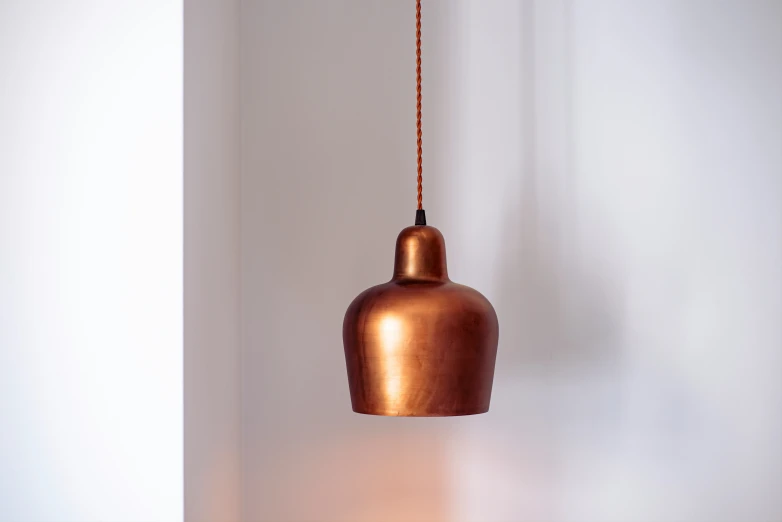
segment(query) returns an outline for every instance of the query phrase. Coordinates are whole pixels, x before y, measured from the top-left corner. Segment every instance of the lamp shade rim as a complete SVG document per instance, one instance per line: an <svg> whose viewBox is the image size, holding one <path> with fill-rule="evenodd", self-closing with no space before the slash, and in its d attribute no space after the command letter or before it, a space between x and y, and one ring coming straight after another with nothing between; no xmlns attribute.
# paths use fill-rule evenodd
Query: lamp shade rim
<svg viewBox="0 0 782 522"><path fill-rule="evenodd" d="M387 417L435 418L440 417L461 417L479 415L484 414L489 412L490 408L488 407L478 409L453 412L423 412L405 413L395 412L391 410L378 410L360 409L353 406L353 412L364 415Z"/></svg>

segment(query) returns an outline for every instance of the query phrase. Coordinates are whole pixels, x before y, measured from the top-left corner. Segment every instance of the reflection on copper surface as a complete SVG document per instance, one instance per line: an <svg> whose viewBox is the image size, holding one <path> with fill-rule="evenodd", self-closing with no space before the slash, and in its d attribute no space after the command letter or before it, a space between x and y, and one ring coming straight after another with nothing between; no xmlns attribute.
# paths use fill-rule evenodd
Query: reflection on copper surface
<svg viewBox="0 0 782 522"><path fill-rule="evenodd" d="M400 321L395 317L389 315L380 320L381 343L383 347L385 355L383 363L386 376L385 385L386 397L389 402L398 402L401 389L401 369L398 359L395 355L395 351L399 348L402 326Z"/></svg>
<svg viewBox="0 0 782 522"><path fill-rule="evenodd" d="M353 410L360 413L400 416L435 416L466 415L486 412L489 406L498 338L498 325L496 315L490 303L477 291L449 280L447 273L444 239L437 229L429 226L415 226L404 229L398 236L393 277L389 282L369 289L358 296L348 308L343 325L343 337Z"/></svg>

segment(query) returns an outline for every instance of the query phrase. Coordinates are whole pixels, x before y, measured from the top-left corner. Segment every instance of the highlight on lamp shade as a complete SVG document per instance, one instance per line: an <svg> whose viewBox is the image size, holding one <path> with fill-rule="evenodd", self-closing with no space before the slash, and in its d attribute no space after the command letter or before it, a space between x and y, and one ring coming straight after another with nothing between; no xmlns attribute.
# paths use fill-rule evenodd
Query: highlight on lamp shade
<svg viewBox="0 0 782 522"><path fill-rule="evenodd" d="M491 303L476 290L450 281L447 273L445 243L442 234L434 227L418 225L403 230L397 238L394 272L391 281L365 290L349 306L343 322L343 338L353 411L360 413L393 416L452 416L485 413L489 408L499 332L497 317Z"/></svg>

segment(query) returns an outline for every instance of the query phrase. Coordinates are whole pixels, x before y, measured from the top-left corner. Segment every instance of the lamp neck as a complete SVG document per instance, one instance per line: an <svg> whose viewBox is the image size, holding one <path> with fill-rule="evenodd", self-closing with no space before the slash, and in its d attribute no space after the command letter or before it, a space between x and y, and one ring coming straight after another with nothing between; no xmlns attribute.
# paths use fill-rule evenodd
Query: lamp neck
<svg viewBox="0 0 782 522"><path fill-rule="evenodd" d="M445 245L444 237L436 228L428 226L414 226L403 229L397 239L393 280L401 279L418 280L432 282L444 282L448 281Z"/></svg>

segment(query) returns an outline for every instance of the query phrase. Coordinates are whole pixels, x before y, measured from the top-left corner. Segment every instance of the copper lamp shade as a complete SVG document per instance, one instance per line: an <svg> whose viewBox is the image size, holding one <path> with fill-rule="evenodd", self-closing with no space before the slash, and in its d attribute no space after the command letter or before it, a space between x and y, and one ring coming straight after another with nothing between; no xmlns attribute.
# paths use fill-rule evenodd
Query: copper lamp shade
<svg viewBox="0 0 782 522"><path fill-rule="evenodd" d="M393 278L388 282L368 289L355 298L347 310L343 324L343 339L352 405L354 412L388 416L455 416L485 413L489 408L498 340L498 321L493 307L485 297L471 288L454 283L448 278L444 237L437 229L426 225L426 218L422 203L421 4L421 0L416 0L416 60L417 206L415 226L403 229L397 238Z"/></svg>
<svg viewBox="0 0 782 522"><path fill-rule="evenodd" d="M491 303L477 291L448 280L444 237L435 227L413 226L405 229L398 235L393 276L389 282L368 289L355 298L346 313L343 325L343 339L353 411L360 413L390 416L452 416L485 413L489 408L498 340L498 321Z"/></svg>

